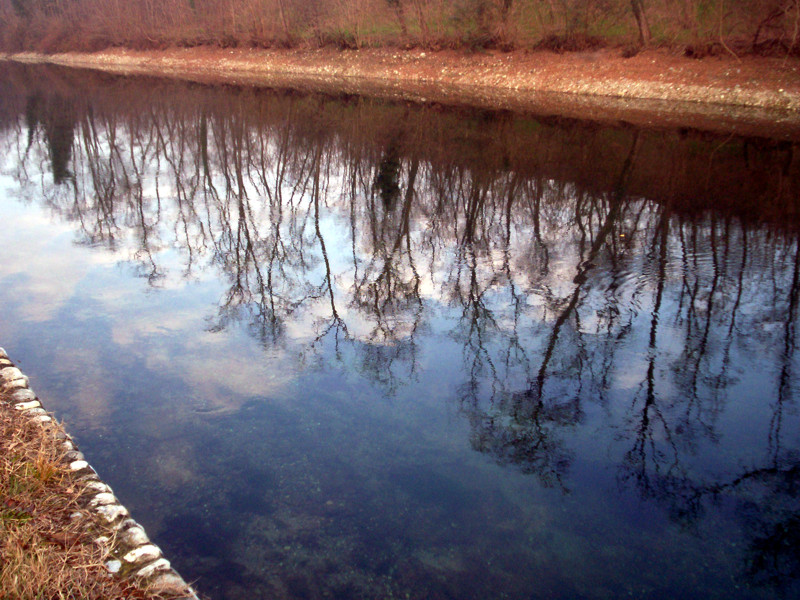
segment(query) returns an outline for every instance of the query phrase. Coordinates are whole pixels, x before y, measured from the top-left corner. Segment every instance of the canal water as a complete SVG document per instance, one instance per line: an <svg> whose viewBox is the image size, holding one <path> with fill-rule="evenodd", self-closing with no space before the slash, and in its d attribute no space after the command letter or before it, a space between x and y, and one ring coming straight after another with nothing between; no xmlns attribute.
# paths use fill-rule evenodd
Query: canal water
<svg viewBox="0 0 800 600"><path fill-rule="evenodd" d="M787 598L800 594L800 445L797 334L800 283L800 154L796 140L582 122L549 115L521 114L233 86L214 87L149 78L124 78L63 69L0 65L0 340L100 473L186 579L213 600L332 598L344 599Z"/></svg>

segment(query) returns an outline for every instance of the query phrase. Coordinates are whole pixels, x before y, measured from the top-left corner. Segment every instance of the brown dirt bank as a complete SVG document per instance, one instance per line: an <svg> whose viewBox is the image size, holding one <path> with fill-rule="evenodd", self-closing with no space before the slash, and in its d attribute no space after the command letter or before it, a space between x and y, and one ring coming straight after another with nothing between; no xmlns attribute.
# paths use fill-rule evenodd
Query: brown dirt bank
<svg viewBox="0 0 800 600"><path fill-rule="evenodd" d="M47 55L24 53L4 56L16 60L93 68L115 73L164 75L211 83L239 83L291 87L493 108L504 108L600 120L623 120L647 126L678 126L800 139L800 61L758 57L689 59L654 49L626 59L613 49L565 54L546 52L494 52L472 53L366 49L344 52L327 48L312 50L251 50L198 47L150 51L115 49L94 53L71 53Z"/></svg>

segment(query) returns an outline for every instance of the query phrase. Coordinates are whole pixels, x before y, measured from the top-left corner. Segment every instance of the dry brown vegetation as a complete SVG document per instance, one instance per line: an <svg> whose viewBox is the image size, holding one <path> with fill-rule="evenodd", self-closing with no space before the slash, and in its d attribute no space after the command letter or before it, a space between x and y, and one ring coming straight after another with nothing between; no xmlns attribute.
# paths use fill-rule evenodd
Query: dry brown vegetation
<svg viewBox="0 0 800 600"><path fill-rule="evenodd" d="M711 54L740 54L797 55L800 51L800 0L158 0L0 0L0 47L6 50L37 50L41 51L94 50L112 46L159 48L170 46L315 47L329 45L347 49L376 46L477 49L546 49L566 52L610 45L621 47L626 55L635 54L642 46L655 45L681 50L688 56L701 57Z"/></svg>
<svg viewBox="0 0 800 600"><path fill-rule="evenodd" d="M61 442L56 436L57 427L36 422L10 406L0 396L0 598L4 600L62 599L103 600L120 598L141 599L158 597L140 588L134 582L110 576L104 566L108 549L93 541L103 532L86 524L85 519L71 519L70 515L84 507L84 486L68 468Z"/></svg>

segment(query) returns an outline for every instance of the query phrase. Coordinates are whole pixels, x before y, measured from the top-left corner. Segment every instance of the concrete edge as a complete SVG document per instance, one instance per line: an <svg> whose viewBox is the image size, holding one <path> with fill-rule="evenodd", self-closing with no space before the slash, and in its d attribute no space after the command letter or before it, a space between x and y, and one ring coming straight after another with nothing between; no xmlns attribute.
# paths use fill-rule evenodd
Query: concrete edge
<svg viewBox="0 0 800 600"><path fill-rule="evenodd" d="M171 565L157 546L151 542L143 527L130 517L129 512L114 495L112 489L102 481L97 473L89 464L72 439L43 407L41 401L29 386L29 380L9 358L5 350L0 347L0 391L7 393L10 399L8 403L31 420L56 427L56 437L61 440L66 453L67 468L76 474L78 481L83 483L93 496L85 509L72 514L71 519L85 519L87 527L98 524L100 529L109 534L100 536L94 541L105 546L110 557L105 566L109 573L139 580L156 593L167 593L188 600L200 600L196 592Z"/></svg>

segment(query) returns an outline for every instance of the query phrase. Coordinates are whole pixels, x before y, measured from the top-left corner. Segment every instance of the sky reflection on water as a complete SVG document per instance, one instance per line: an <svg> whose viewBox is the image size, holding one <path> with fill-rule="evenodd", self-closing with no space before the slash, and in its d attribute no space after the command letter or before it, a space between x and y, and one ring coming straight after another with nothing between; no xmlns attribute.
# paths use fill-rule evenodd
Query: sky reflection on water
<svg viewBox="0 0 800 600"><path fill-rule="evenodd" d="M3 343L105 478L182 572L213 598L423 598L788 597L798 592L800 515L795 323L800 282L797 218L800 167L796 143L592 124L560 119L231 87L222 88L4 65L0 105L0 187L7 230L0 271Z"/></svg>

